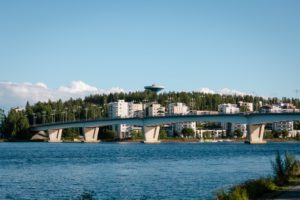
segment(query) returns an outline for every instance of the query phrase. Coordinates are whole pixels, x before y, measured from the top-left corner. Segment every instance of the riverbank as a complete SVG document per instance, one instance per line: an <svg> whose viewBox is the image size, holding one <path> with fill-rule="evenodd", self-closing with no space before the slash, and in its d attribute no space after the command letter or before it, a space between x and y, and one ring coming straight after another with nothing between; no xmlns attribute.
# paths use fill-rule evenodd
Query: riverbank
<svg viewBox="0 0 300 200"><path fill-rule="evenodd" d="M283 187L282 187L275 191L271 193L263 195L260 199L259 197L258 200L283 200L296 199L300 199L300 180L291 180L289 184Z"/></svg>
<svg viewBox="0 0 300 200"><path fill-rule="evenodd" d="M193 139L181 138L168 138L166 139L162 139L161 138L160 143L218 143L223 142L240 143L244 143L246 139L222 139L210 140L212 139L206 140ZM126 139L122 140L102 140L99 142L112 143L142 143L144 139ZM16 139L0 139L0 142L47 142L47 140L36 140ZM296 142L300 142L299 140L291 139L267 139L265 140L268 144L268 142L278 143L285 142L290 142L292 143ZM81 143L85 141L77 140L63 139L62 142L65 143Z"/></svg>
<svg viewBox="0 0 300 200"><path fill-rule="evenodd" d="M215 199L217 200L244 199L242 200L259 199L300 199L300 161L293 155L286 152L281 156L278 150L276 155L275 160L271 162L273 170L273 177L263 177L253 180L249 180L234 186L228 189L220 190L217 194Z"/></svg>

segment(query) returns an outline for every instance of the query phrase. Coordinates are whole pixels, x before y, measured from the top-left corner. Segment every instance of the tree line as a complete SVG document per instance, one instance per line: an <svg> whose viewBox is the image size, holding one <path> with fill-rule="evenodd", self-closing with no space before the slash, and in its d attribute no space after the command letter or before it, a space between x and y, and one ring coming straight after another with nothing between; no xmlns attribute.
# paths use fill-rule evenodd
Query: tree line
<svg viewBox="0 0 300 200"><path fill-rule="evenodd" d="M96 119L108 117L108 103L120 100L124 100L128 102L144 103L156 101L163 106L173 102L182 102L194 110L201 110L218 111L218 105L224 103L231 103L235 104L241 101L248 102L252 102L254 106L254 110L258 110L260 101L264 104L273 104L281 102L292 103L298 108L300 107L300 103L299 99L289 98L266 98L248 95L241 96L237 95L208 94L197 92L165 92L157 95L149 91L145 91L141 92L137 91L138 92L119 93L101 94L91 95L84 98L72 99L72 98L66 101L58 100L59 101L38 102L31 105L28 101L24 110L20 111L13 109L9 111L7 116L2 124L1 130L2 134L5 138L26 138L30 137L29 127L36 124L59 122ZM78 134L80 130L76 129L70 129L68 130L64 130L64 135L73 134Z"/></svg>

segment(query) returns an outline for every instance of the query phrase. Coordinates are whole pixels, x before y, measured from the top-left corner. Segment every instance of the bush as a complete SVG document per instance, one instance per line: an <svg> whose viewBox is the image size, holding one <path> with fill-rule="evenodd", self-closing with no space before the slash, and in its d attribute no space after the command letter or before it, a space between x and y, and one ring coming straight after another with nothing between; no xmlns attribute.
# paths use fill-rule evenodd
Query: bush
<svg viewBox="0 0 300 200"><path fill-rule="evenodd" d="M249 197L247 192L246 189L243 188L239 186L233 188L228 192L227 192L223 190L218 192L217 195L217 200L249 200Z"/></svg>
<svg viewBox="0 0 300 200"><path fill-rule="evenodd" d="M116 134L114 131L108 129L104 129L100 135L101 136L99 136L101 140L114 140L116 137L115 138Z"/></svg>
<svg viewBox="0 0 300 200"><path fill-rule="evenodd" d="M274 162L272 162L273 171L274 175L275 183L280 186L287 184L290 178L291 178L298 175L299 173L300 168L300 164L298 160L296 159L294 155L292 155L287 152L286 151L283 157L282 157L278 151Z"/></svg>
<svg viewBox="0 0 300 200"><path fill-rule="evenodd" d="M223 190L218 192L217 195L217 200L243 200L254 199L259 197L266 193L272 192L273 191L277 189L277 187L273 182L271 178L258 178L260 179L248 181L241 184L232 188L227 192Z"/></svg>

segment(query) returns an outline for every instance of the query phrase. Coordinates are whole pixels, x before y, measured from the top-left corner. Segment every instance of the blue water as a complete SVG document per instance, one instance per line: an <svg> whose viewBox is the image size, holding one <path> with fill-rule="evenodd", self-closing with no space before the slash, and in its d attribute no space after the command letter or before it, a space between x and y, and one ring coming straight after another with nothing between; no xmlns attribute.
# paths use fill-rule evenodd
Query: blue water
<svg viewBox="0 0 300 200"><path fill-rule="evenodd" d="M93 144L79 144L63 143L59 144L45 143L0 143L0 199L78 199L85 191L94 192L96 199L200 199L212 199L216 190L241 182L245 180L271 174L272 172L270 162L274 157L276 150L284 151L286 150L300 157L300 143L270 143L266 145L248 145L236 143L196 144L162 144L156 145L107 143Z"/></svg>

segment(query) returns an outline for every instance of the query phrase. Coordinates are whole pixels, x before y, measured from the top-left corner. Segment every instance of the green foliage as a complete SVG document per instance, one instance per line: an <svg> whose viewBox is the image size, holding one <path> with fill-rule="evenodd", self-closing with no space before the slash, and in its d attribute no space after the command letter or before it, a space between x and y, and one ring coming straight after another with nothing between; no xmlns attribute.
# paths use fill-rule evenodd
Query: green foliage
<svg viewBox="0 0 300 200"><path fill-rule="evenodd" d="M116 132L113 131L108 129L103 129L100 133L99 138L102 140L115 140L116 138Z"/></svg>
<svg viewBox="0 0 300 200"><path fill-rule="evenodd" d="M63 129L62 136L63 139L66 140L70 140L79 139L80 137L80 129L78 128L71 128L67 129Z"/></svg>
<svg viewBox="0 0 300 200"><path fill-rule="evenodd" d="M195 133L193 129L191 128L183 128L182 131L183 136L186 137L193 137Z"/></svg>
<svg viewBox="0 0 300 200"><path fill-rule="evenodd" d="M203 132L203 138L206 139L213 139L213 136L211 132L207 131Z"/></svg>
<svg viewBox="0 0 300 200"><path fill-rule="evenodd" d="M299 131L296 135L295 139L298 141L300 141L300 135Z"/></svg>
<svg viewBox="0 0 300 200"><path fill-rule="evenodd" d="M294 155L292 155L287 152L285 152L284 156L281 156L279 152L279 150L276 155L275 161L270 162L272 163L272 164L275 182L277 185L281 186L287 183L288 183L289 179L293 177L298 175L300 167L300 163L299 162Z"/></svg>
<svg viewBox="0 0 300 200"><path fill-rule="evenodd" d="M217 194L217 198L215 199L220 200L249 200L248 194L246 190L246 189L243 188L239 186L234 188L228 192L224 191L225 190L219 191Z"/></svg>
<svg viewBox="0 0 300 200"><path fill-rule="evenodd" d="M265 132L264 135L264 139L273 139L274 137L273 133L271 132Z"/></svg>
<svg viewBox="0 0 300 200"><path fill-rule="evenodd" d="M139 130L133 130L132 133L132 139L134 140L139 139L143 139L143 136L141 131Z"/></svg>
<svg viewBox="0 0 300 200"><path fill-rule="evenodd" d="M164 128L160 128L159 137L161 139L166 139L167 137L167 133L165 129Z"/></svg>
<svg viewBox="0 0 300 200"><path fill-rule="evenodd" d="M220 190L222 191L217 192L217 200L244 200L255 199L263 195L263 194L271 192L277 189L277 187L273 182L271 178L258 178L260 179L247 181L232 188L228 191Z"/></svg>
<svg viewBox="0 0 300 200"><path fill-rule="evenodd" d="M28 120L25 115L24 112L20 111L16 111L15 109L12 109L8 114L7 118L4 120L1 132L4 134L4 137L9 138L15 138L26 139L30 138L29 128L29 124Z"/></svg>
<svg viewBox="0 0 300 200"><path fill-rule="evenodd" d="M242 200L255 199L259 198L265 194L273 191L278 190L278 186L282 186L288 183L290 179L300 175L300 165L299 160L297 160L295 156L285 152L284 156L281 156L279 152L277 152L275 160L272 164L274 174L274 178L261 178L254 180L247 181L229 189L228 191L222 190L218 191L216 195L216 200Z"/></svg>
<svg viewBox="0 0 300 200"><path fill-rule="evenodd" d="M238 129L234 131L235 136L238 138L242 138L243 136L243 132L239 129Z"/></svg>

